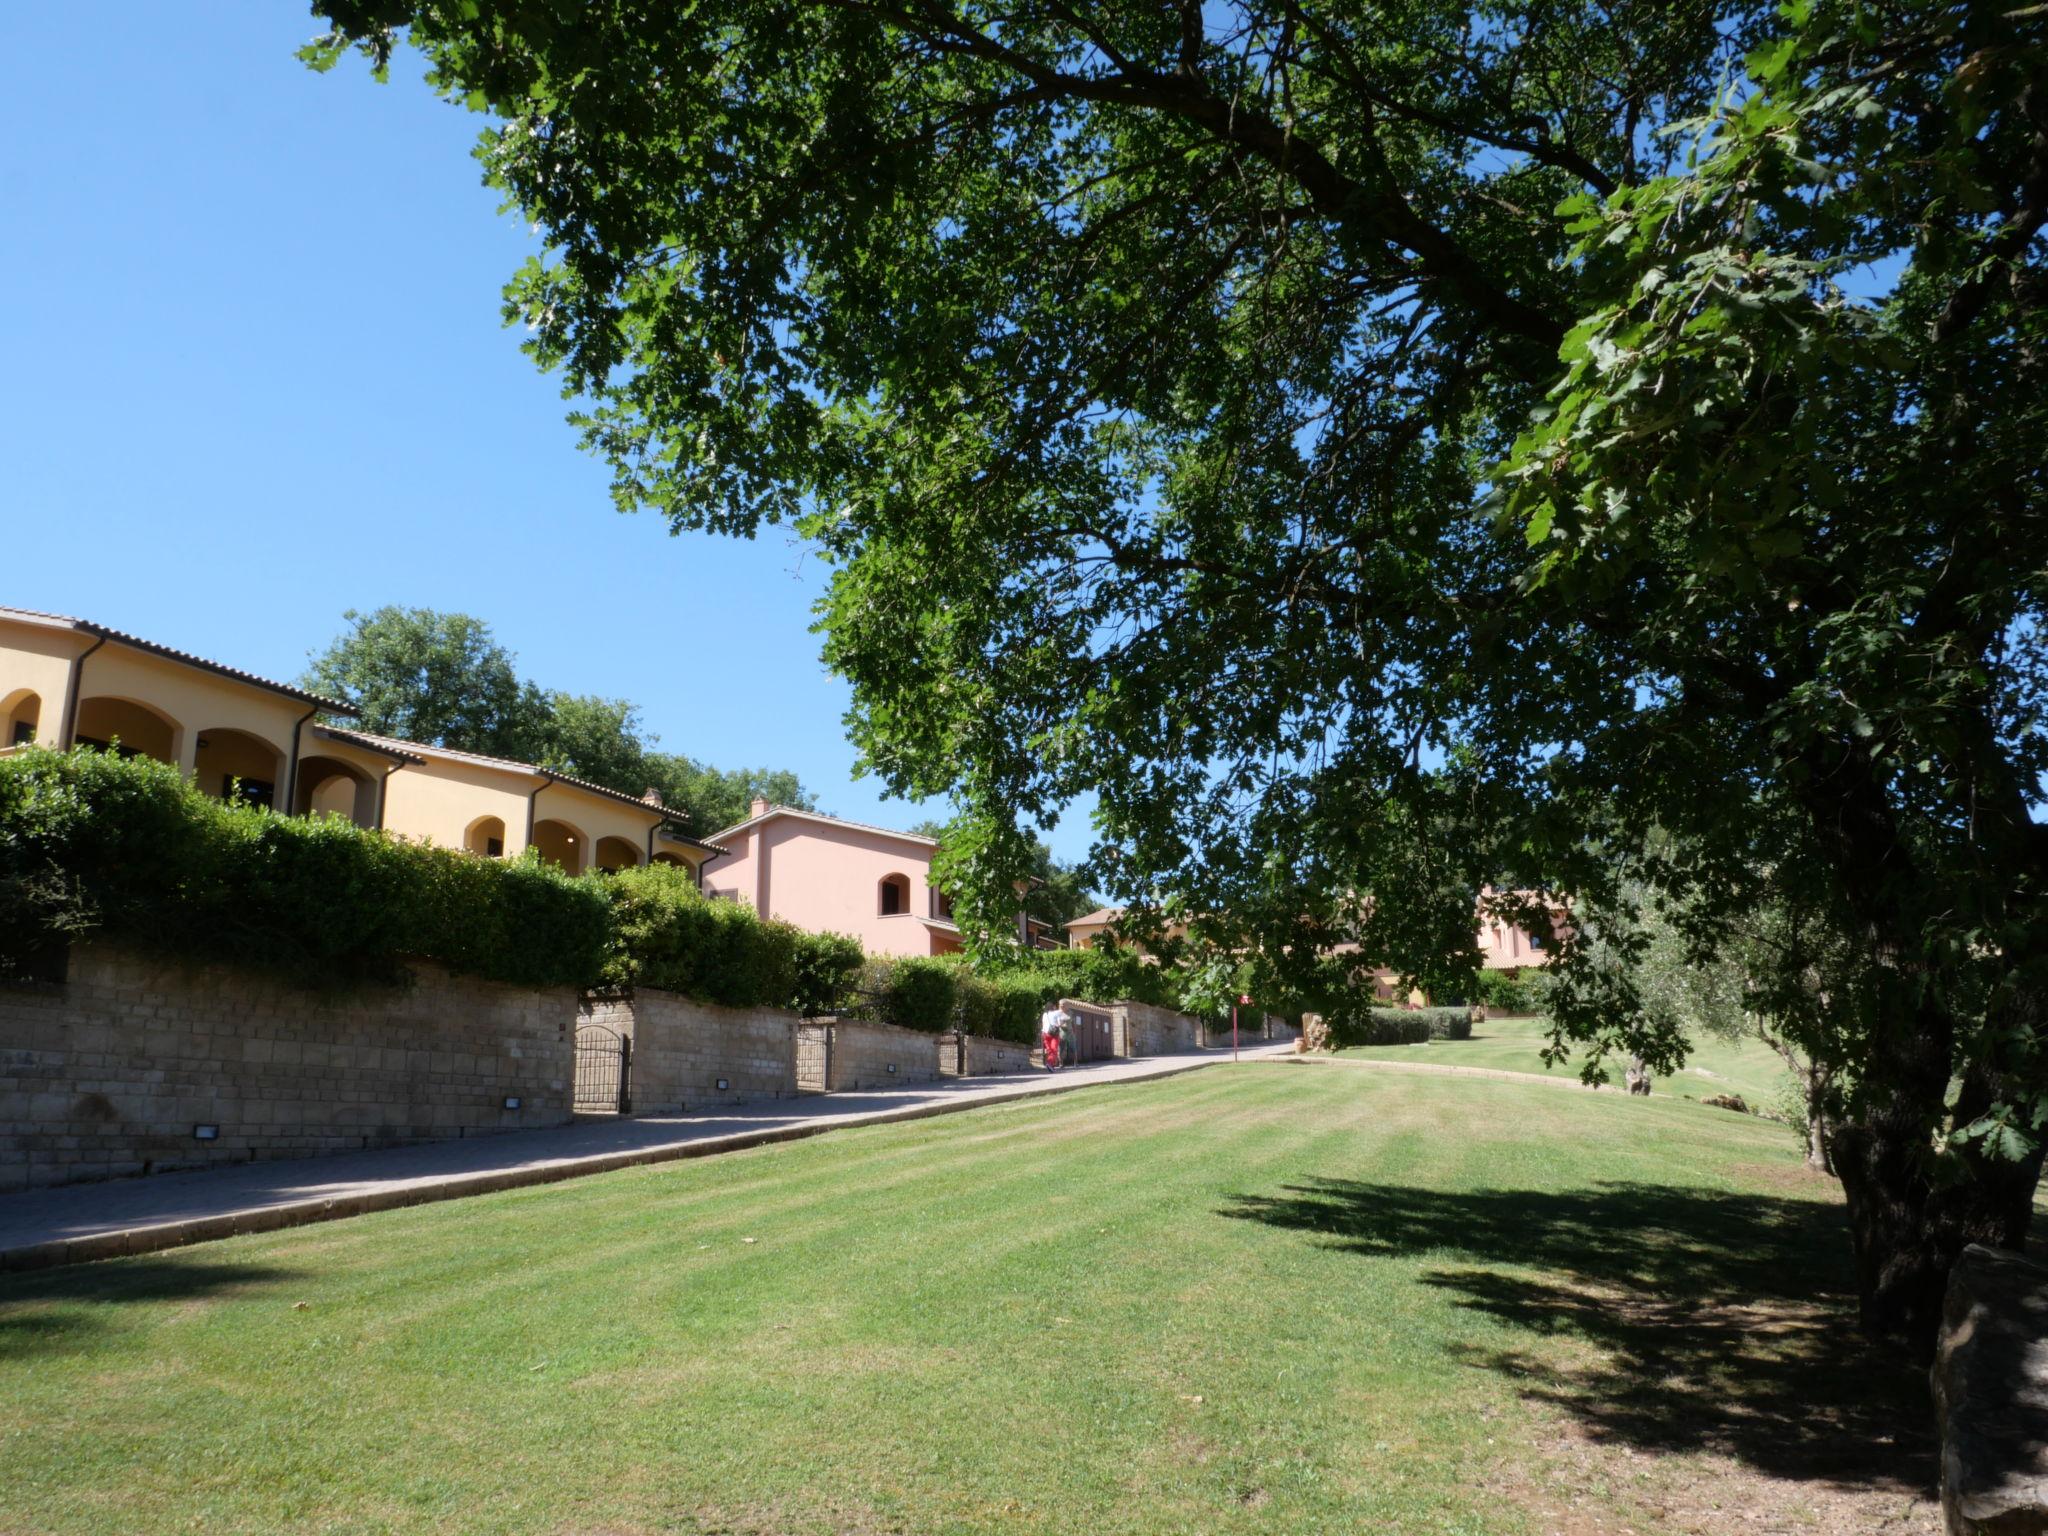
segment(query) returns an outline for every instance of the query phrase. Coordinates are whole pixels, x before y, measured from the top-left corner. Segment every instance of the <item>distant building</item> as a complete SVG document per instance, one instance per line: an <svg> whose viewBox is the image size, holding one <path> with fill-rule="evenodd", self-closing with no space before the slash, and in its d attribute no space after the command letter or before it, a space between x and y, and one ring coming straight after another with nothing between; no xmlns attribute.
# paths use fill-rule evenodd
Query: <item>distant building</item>
<svg viewBox="0 0 2048 1536"><path fill-rule="evenodd" d="M747 819L712 836L722 851L707 863L702 883L709 894L747 903L763 918L780 918L808 930L841 933L857 938L869 954L940 955L960 952L962 945L949 898L930 884L930 865L939 843L930 837L857 823L755 799Z"/></svg>
<svg viewBox="0 0 2048 1536"><path fill-rule="evenodd" d="M82 743L172 763L208 794L238 798L292 815L332 813L369 828L491 857L514 857L528 848L574 874L664 861L697 870L719 850L683 832L657 798L638 797L522 763L315 723L315 716L354 717L352 706L82 619L0 607L0 753L33 743L61 751Z"/></svg>

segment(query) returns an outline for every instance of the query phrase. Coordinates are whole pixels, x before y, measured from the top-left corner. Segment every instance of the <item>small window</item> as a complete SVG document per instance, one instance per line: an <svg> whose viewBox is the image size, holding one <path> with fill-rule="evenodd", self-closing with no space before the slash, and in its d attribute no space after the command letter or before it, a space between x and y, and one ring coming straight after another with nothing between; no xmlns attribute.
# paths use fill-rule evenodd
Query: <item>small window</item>
<svg viewBox="0 0 2048 1536"><path fill-rule="evenodd" d="M879 887L879 911L881 915L900 915L910 911L910 886L907 877L901 874L892 874L881 881Z"/></svg>
<svg viewBox="0 0 2048 1536"><path fill-rule="evenodd" d="M940 920L951 921L954 917L953 901L950 896L942 892L933 891L933 906L934 916Z"/></svg>
<svg viewBox="0 0 2048 1536"><path fill-rule="evenodd" d="M1536 934L1528 934L1529 945L1532 950L1540 952L1547 948L1547 943L1543 936Z"/></svg>

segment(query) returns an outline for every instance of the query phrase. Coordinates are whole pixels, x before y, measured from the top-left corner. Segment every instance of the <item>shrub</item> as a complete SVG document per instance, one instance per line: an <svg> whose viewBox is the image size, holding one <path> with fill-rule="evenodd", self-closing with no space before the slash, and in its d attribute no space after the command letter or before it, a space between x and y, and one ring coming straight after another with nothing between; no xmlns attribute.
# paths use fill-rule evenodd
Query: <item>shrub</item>
<svg viewBox="0 0 2048 1536"><path fill-rule="evenodd" d="M95 929L130 945L187 959L263 968L316 988L402 980L406 956L435 960L456 971L521 985L589 985L599 974L605 955L607 904L595 881L573 879L532 859L501 863L400 841L335 818L289 818L203 795L170 765L85 748L61 754L30 748L0 759L0 917L0 972L33 969L63 937Z"/></svg>
<svg viewBox="0 0 2048 1536"><path fill-rule="evenodd" d="M936 1034L953 1028L959 1000L955 966L942 959L923 957L871 957L861 973L861 988L872 995L882 1020L909 1028Z"/></svg>
<svg viewBox="0 0 2048 1536"><path fill-rule="evenodd" d="M859 974L865 958L859 940L847 935L798 931L794 959L794 989L787 1005L808 1016L830 1012L837 1006Z"/></svg>
<svg viewBox="0 0 2048 1536"><path fill-rule="evenodd" d="M1473 1000L1490 1009L1513 1014L1526 1014L1539 1011L1539 987L1534 974L1527 972L1520 975L1511 975L1504 971L1481 971L1478 977Z"/></svg>
<svg viewBox="0 0 2048 1536"><path fill-rule="evenodd" d="M1182 1006L1178 972L1148 960L1129 950L1105 944L1090 949L1022 951L986 967L984 972L1031 987L1044 1004L1063 996L1103 1005L1129 1000L1177 1009Z"/></svg>
<svg viewBox="0 0 2048 1536"><path fill-rule="evenodd" d="M762 921L746 905L704 897L690 871L672 865L655 864L624 870L604 881L613 919L603 980L610 986L646 986L735 1007L766 1006L820 1013L836 1003L862 960L858 942L842 935L814 934L777 920Z"/></svg>
<svg viewBox="0 0 2048 1536"><path fill-rule="evenodd" d="M1429 1007L1413 1010L1407 1017L1422 1019L1426 1032L1426 1038L1433 1040L1470 1040L1472 1032L1472 1020L1469 1006L1460 1004L1453 1006Z"/></svg>
<svg viewBox="0 0 2048 1536"><path fill-rule="evenodd" d="M992 978L978 975L962 966L955 969L960 1024L968 1033L1019 1043L1035 1043L1043 1001L1038 987L1015 976Z"/></svg>

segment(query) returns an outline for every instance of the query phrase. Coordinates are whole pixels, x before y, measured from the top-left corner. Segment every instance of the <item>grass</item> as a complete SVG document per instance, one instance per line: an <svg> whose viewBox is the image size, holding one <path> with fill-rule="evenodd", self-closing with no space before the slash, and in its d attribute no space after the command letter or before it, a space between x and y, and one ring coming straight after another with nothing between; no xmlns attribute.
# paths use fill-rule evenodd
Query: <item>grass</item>
<svg viewBox="0 0 2048 1536"><path fill-rule="evenodd" d="M1245 1064L1196 1074L83 1267L0 1278L0 1531L19 1532L861 1533L1394 1531L1459 1536L1664 1529L1692 1490L1826 1513L1842 1497L1912 1502L1927 1469L1923 1386L1912 1372L1863 1357L1845 1323L1846 1248L1831 1184L1805 1174L1784 1129L1673 1100L1566 1094L1494 1080L1380 1075L1311 1064Z"/></svg>
<svg viewBox="0 0 2048 1536"><path fill-rule="evenodd" d="M1740 1094L1754 1111L1777 1112L1792 1080L1781 1057L1757 1040L1729 1041L1708 1037L1698 1040L1685 1065L1677 1073L1653 1079L1653 1090L1695 1100L1728 1093ZM1437 1041L1411 1045L1346 1048L1339 1056L1414 1061L1576 1077L1581 1067L1578 1059L1547 1068L1541 1058L1549 1021L1541 1017L1490 1019L1476 1026L1471 1040ZM1618 1081L1626 1061L1609 1061L1610 1074Z"/></svg>

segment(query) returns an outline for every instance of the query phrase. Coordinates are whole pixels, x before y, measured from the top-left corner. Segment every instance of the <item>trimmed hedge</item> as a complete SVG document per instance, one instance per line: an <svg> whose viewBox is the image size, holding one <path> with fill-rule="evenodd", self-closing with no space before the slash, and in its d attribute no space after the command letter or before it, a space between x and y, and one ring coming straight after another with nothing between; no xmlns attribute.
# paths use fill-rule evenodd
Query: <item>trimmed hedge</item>
<svg viewBox="0 0 2048 1536"><path fill-rule="evenodd" d="M1183 1006L1177 973L1126 949L1106 945L1095 949L1024 951L993 973L994 978L1032 988L1043 1004L1064 996L1101 1005L1131 1000L1178 1010Z"/></svg>
<svg viewBox="0 0 2048 1536"><path fill-rule="evenodd" d="M928 957L879 957L870 957L861 969L860 988L872 998L882 1020L907 1028L934 1034L954 1028L958 1003L957 968L946 960Z"/></svg>
<svg viewBox="0 0 2048 1536"><path fill-rule="evenodd" d="M1471 1037L1472 1025L1469 1007L1461 1005L1398 1010L1368 1007L1330 1017L1327 1021L1333 1043L1339 1046L1377 1046L1415 1044L1433 1040L1465 1040Z"/></svg>
<svg viewBox="0 0 2048 1536"><path fill-rule="evenodd" d="M1043 1000L1037 988L1014 977L987 978L960 966L955 968L960 1024L967 1033L1027 1045L1036 1043Z"/></svg>
<svg viewBox="0 0 2048 1536"><path fill-rule="evenodd" d="M813 1012L829 1009L863 961L859 942L842 935L809 933L783 921L761 921L748 906L704 897L690 871L664 863L620 871L602 882L610 903L611 929L602 982L611 987L647 986L735 1007L767 1006Z"/></svg>
<svg viewBox="0 0 2048 1536"><path fill-rule="evenodd" d="M171 765L84 748L63 754L27 747L0 760L0 974L36 974L69 937L99 930L129 945L191 961L227 963L273 971L315 988L401 982L407 956L435 960L458 972L525 986L589 985L604 963L609 909L596 882L574 879L537 860L492 861L370 833L336 818L289 818L201 794Z"/></svg>

